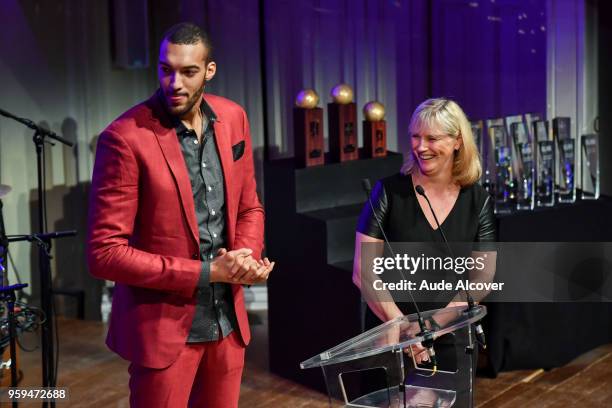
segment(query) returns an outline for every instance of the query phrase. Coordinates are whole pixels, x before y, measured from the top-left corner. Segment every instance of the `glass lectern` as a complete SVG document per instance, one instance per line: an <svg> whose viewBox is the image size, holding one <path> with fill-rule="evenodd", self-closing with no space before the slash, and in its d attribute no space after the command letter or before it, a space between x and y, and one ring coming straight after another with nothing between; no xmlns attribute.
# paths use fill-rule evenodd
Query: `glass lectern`
<svg viewBox="0 0 612 408"><path fill-rule="evenodd" d="M416 314L398 317L300 363L302 369L317 367L322 369L330 401L330 406L386 408L420 407L473 407L473 373L476 347L472 325L486 315L486 307L479 305L469 311L466 307L453 307L428 311L421 313L428 329L434 331L437 370L430 365L417 365L409 350L423 341Z"/></svg>

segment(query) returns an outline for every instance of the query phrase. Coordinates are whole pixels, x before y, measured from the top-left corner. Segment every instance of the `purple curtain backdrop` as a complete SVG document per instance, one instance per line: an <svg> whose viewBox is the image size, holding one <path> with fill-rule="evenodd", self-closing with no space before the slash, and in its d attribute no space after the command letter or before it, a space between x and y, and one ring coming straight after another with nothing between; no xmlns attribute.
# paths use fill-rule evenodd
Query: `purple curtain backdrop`
<svg viewBox="0 0 612 408"><path fill-rule="evenodd" d="M338 82L346 82L353 86L359 111L368 100L377 99L386 105L390 149L405 152L408 146L407 127L411 113L422 100L434 96L452 96L463 106L470 119L485 119L529 112L546 113L546 23L545 2L530 0L465 1L455 0L378 1L370 0L353 1L339 0L318 1L308 0L264 0L267 60L264 65L268 79L268 118L270 125L269 139L275 151L272 156L291 156L293 152L291 111L294 96L302 88L312 87L318 92L324 109L329 101L329 90Z"/></svg>
<svg viewBox="0 0 612 408"><path fill-rule="evenodd" d="M546 2L531 0L464 1L454 0L433 0L432 5L432 17L430 46L432 54L432 94L453 97L461 104L472 119L485 119L531 112L546 115Z"/></svg>
<svg viewBox="0 0 612 408"><path fill-rule="evenodd" d="M370 100L378 100L386 105L389 149L404 152L408 149L407 127L411 113L420 102L431 96L448 96L457 99L471 119L484 119L528 112L546 113L546 2L535 0L324 0L180 0L156 0L150 4L152 32L150 56L156 60L159 39L166 28L179 21L193 21L206 27L215 44L215 58L219 67L217 76L207 90L228 97L242 104L249 114L256 148L263 145L263 114L261 81L264 71L267 78L267 104L268 138L272 158L293 156L292 123L292 107L295 96L302 88L314 88L321 97L320 106L326 110L331 88L342 81L354 87L359 122L363 119L361 108ZM266 61L260 62L260 30L264 30ZM152 68L146 75L154 84L155 74ZM260 6L264 11L263 23L259 21Z"/></svg>

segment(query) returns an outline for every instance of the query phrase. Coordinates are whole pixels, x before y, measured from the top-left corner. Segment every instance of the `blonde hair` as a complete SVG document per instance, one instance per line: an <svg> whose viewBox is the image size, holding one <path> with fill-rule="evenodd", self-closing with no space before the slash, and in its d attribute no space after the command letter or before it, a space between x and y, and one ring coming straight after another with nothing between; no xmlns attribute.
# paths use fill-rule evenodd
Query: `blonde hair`
<svg viewBox="0 0 612 408"><path fill-rule="evenodd" d="M462 137L462 142L459 149L455 155L452 172L453 180L462 187L472 185L480 179L482 171L479 154L474 139L469 121L460 106L452 100L444 98L433 98L425 101L418 106L412 115L409 126L410 135L416 134L425 129L438 128L448 135L456 139ZM401 170L402 174L411 174L416 166L411 148L408 157Z"/></svg>

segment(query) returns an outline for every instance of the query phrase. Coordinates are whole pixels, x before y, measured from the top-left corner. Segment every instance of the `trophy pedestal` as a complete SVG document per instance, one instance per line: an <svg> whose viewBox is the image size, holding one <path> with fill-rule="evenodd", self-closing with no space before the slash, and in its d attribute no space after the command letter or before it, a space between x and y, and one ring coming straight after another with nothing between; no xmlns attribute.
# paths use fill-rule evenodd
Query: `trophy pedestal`
<svg viewBox="0 0 612 408"><path fill-rule="evenodd" d="M296 168L301 168L325 164L324 163L323 118L323 108L315 108L309 109L296 107L294 110L294 143Z"/></svg>
<svg viewBox="0 0 612 408"><path fill-rule="evenodd" d="M342 104L330 103L328 105L329 131L329 143L331 160L334 162L343 162L358 159L358 151L356 121L356 107L355 103Z"/></svg>
<svg viewBox="0 0 612 408"><path fill-rule="evenodd" d="M386 121L382 120L383 121L363 121L364 154L368 158L385 157L387 153L386 144Z"/></svg>

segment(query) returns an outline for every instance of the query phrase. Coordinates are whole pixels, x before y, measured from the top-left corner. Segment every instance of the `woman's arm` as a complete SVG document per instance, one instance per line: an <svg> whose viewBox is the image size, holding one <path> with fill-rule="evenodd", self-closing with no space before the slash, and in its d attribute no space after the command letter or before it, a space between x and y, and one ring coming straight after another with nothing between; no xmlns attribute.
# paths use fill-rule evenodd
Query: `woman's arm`
<svg viewBox="0 0 612 408"><path fill-rule="evenodd" d="M355 252L353 270L353 283L360 289L362 296L375 315L384 322L403 315L388 291L375 290L373 284L379 277L370 269L362 271L362 244L370 244L374 253L368 253L369 257L383 256L383 243L384 233L381 229L387 223L389 203L386 191L382 181L378 181L372 190L369 201L365 203L358 222L355 243Z"/></svg>
<svg viewBox="0 0 612 408"><path fill-rule="evenodd" d="M371 269L362 271L361 264L362 244L382 244L384 241L380 239L374 238L360 232L356 232L355 245L355 254L353 268L353 282L360 290L369 307L376 316L384 322L403 315L391 296L387 291L378 291L373 289L373 281L380 278L374 274ZM383 245L377 245L377 251L376 256L382 256L383 252Z"/></svg>

